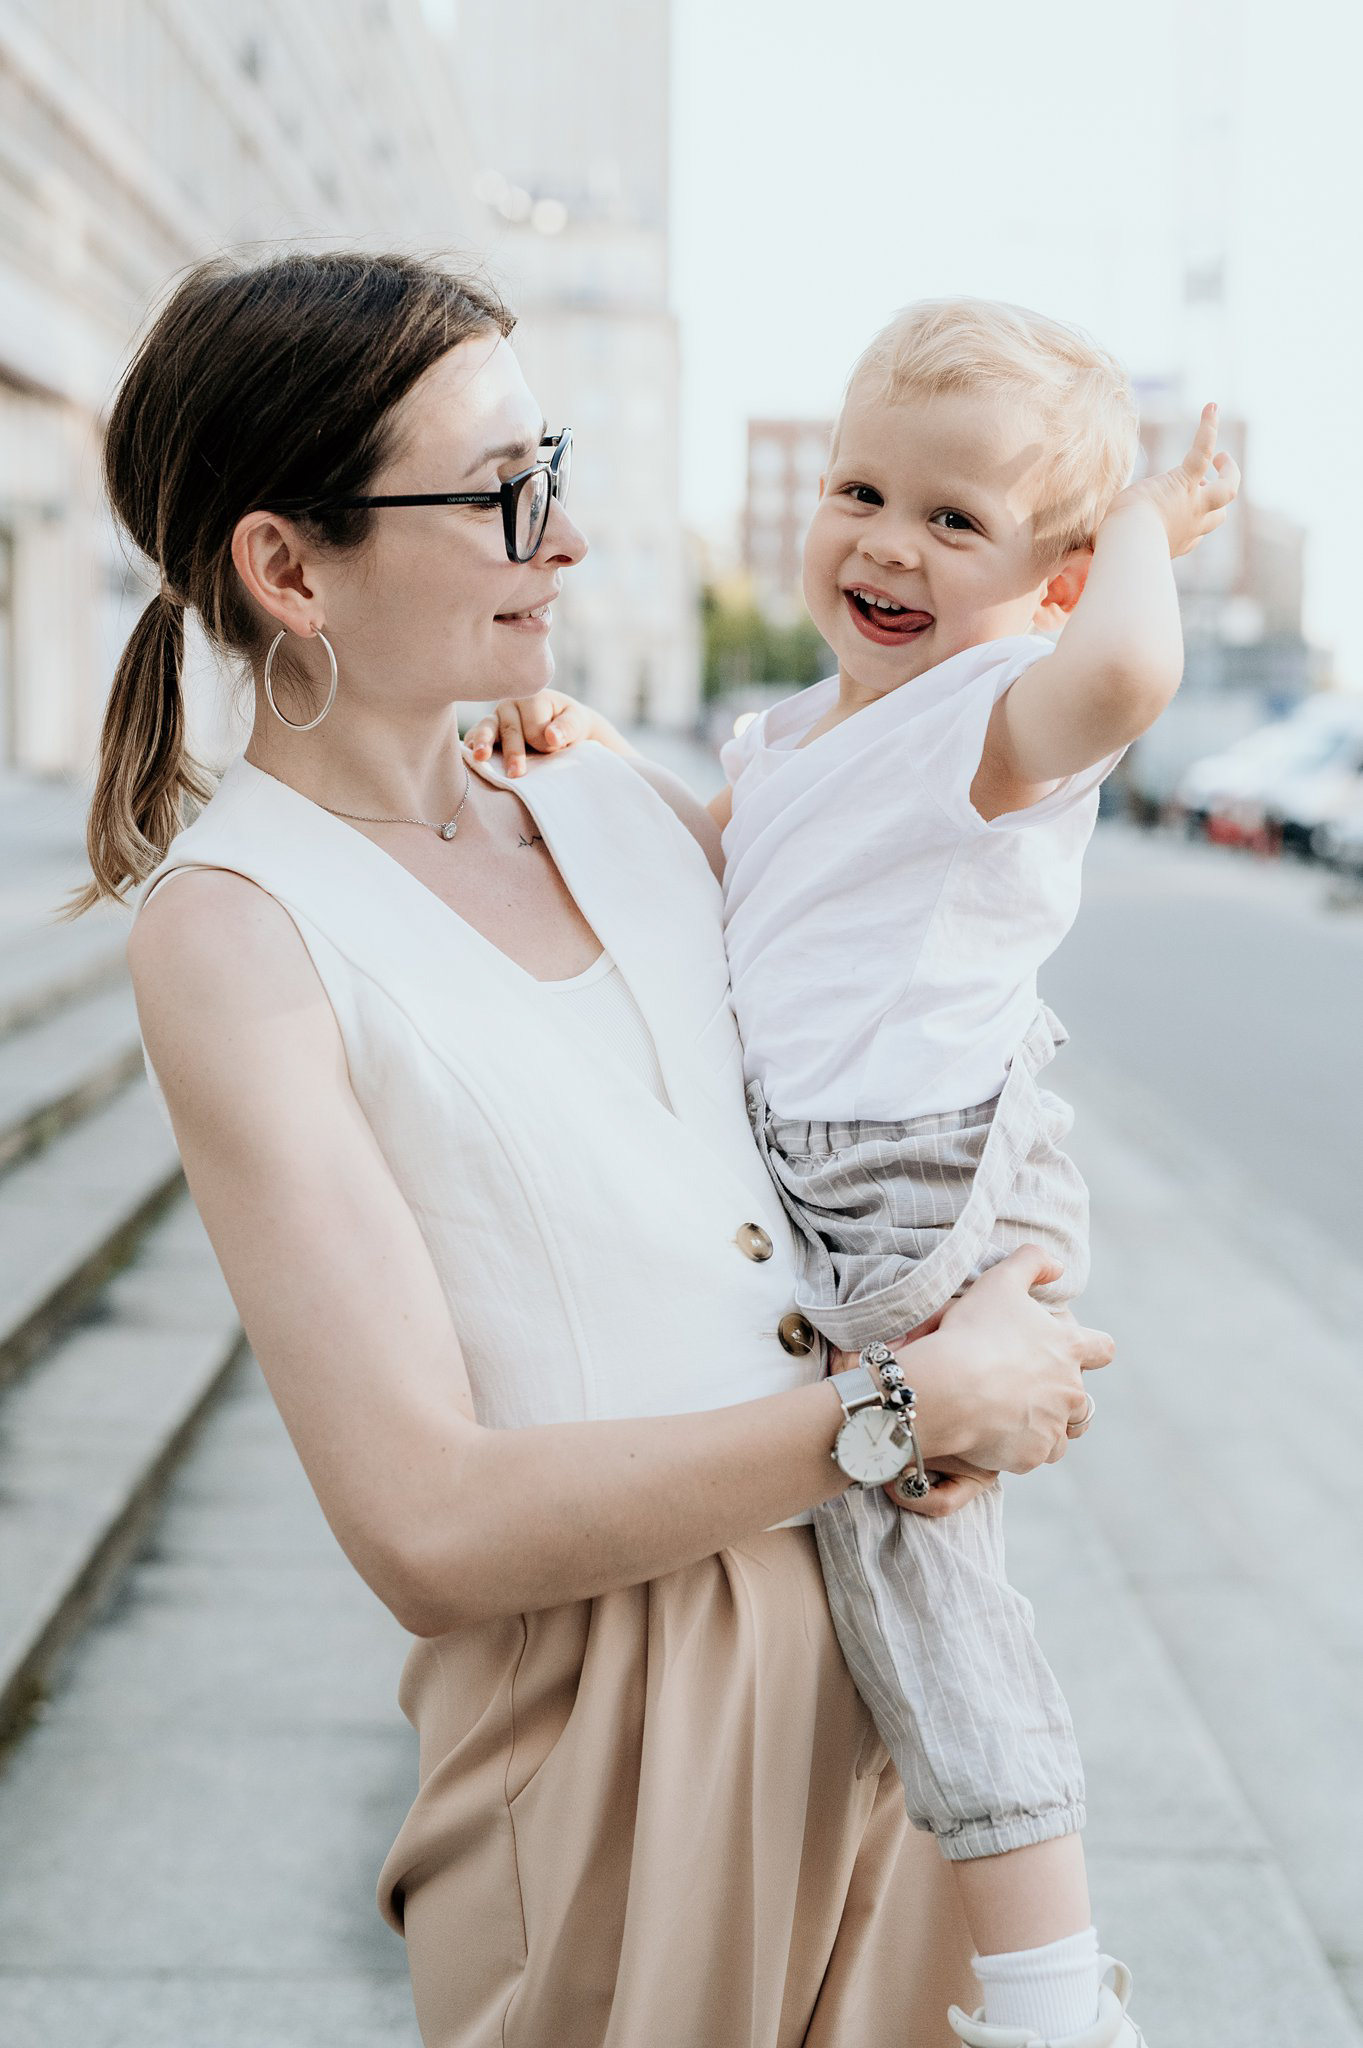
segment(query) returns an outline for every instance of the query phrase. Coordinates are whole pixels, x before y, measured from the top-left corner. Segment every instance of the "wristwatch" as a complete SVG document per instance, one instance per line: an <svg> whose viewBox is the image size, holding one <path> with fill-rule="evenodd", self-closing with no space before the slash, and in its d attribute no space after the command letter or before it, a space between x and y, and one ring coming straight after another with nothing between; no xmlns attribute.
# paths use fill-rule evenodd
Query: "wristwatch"
<svg viewBox="0 0 1363 2048"><path fill-rule="evenodd" d="M900 1480L899 1493L919 1500L932 1489L915 1430L916 1399L890 1349L878 1341L863 1347L858 1365L829 1377L843 1406L844 1416L831 1455L842 1472L865 1489Z"/></svg>

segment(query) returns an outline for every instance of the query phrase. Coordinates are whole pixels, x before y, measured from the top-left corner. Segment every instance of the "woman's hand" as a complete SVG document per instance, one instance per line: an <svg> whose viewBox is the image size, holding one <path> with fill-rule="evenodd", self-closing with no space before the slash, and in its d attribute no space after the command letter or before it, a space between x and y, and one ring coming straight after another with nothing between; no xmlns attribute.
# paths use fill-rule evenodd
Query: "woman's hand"
<svg viewBox="0 0 1363 2048"><path fill-rule="evenodd" d="M528 751L558 752L586 740L594 740L616 752L628 754L633 751L616 728L589 707L558 691L546 690L526 699L502 699L493 712L476 723L464 738L475 761L488 761L495 745L501 748L504 772L511 778L525 774Z"/></svg>
<svg viewBox="0 0 1363 2048"><path fill-rule="evenodd" d="M1036 1246L1022 1247L981 1276L930 1325L915 1333L903 1368L919 1397L920 1433L928 1466L972 1476L1003 1471L1023 1473L1064 1456L1072 1431L1079 1433L1089 1409L1081 1375L1108 1364L1115 1350L1112 1339L1033 1299L1031 1288L1061 1278L1061 1269Z"/></svg>

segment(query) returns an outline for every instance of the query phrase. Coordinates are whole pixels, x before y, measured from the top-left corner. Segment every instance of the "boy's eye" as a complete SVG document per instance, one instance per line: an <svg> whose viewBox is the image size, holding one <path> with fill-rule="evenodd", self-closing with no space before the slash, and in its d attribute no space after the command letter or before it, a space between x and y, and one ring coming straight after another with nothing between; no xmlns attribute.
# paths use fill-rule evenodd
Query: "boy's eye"
<svg viewBox="0 0 1363 2048"><path fill-rule="evenodd" d="M973 522L967 516L949 508L944 508L933 514L933 521L942 523L948 530L959 532L976 530Z"/></svg>
<svg viewBox="0 0 1363 2048"><path fill-rule="evenodd" d="M883 503L882 495L873 487L857 484L850 484L844 488L844 494L852 497L855 502L873 505L879 505Z"/></svg>

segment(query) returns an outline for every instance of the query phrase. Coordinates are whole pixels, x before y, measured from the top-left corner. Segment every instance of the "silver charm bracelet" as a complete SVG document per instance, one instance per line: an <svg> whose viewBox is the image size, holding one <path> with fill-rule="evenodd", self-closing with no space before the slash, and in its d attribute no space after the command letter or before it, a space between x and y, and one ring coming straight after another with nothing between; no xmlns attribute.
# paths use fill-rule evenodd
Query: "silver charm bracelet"
<svg viewBox="0 0 1363 2048"><path fill-rule="evenodd" d="M907 1465L894 1484L903 1497L921 1501L931 1493L932 1483L925 1465L916 1430L916 1398L890 1348L878 1339L862 1347L859 1361L884 1389L886 1406L895 1411L899 1420L895 1438L910 1450L914 1470L910 1472Z"/></svg>

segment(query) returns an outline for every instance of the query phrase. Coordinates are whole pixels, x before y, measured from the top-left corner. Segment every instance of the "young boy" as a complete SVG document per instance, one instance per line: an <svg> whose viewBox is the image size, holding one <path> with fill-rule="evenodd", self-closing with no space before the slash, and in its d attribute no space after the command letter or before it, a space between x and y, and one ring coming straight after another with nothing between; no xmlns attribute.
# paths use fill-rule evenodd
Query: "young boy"
<svg viewBox="0 0 1363 2048"><path fill-rule="evenodd" d="M1101 780L1174 695L1183 652L1171 563L1222 521L1239 485L1208 406L1181 467L1130 486L1138 422L1125 376L1111 356L1068 327L1015 307L963 300L911 305L874 340L853 369L805 547L804 588L810 615L838 659L838 674L765 712L723 751L729 786L711 808L723 830L726 940L755 1133L797 1229L804 1311L831 1343L876 1369L984 1268L1023 1242L1040 1242L1064 1273L1045 1298L1063 1305L1087 1276L1086 1189L1060 1147L1072 1115L1036 1078L1065 1035L1036 993L1036 972L1072 925ZM920 1500L911 1465L891 1487L851 1488L815 1519L833 1614L849 1666L902 1775L911 1820L934 1833L956 1871L985 1998L978 2015L949 2014L957 2038L978 2048L1133 2048L1143 2039L1126 2013L1129 1973L1097 1952L1080 1838L1084 1782L1066 1705L1033 1637L1030 1608L1004 1578L1000 1488L972 1476L948 1476ZM555 696L518 708L526 738L551 749L583 736L621 744L604 722ZM1065 626L1057 645L1036 630Z"/></svg>

